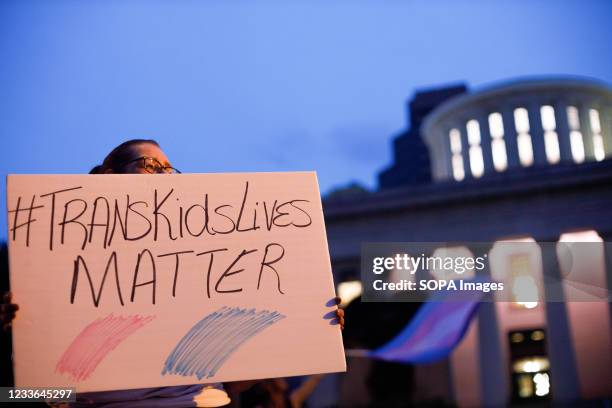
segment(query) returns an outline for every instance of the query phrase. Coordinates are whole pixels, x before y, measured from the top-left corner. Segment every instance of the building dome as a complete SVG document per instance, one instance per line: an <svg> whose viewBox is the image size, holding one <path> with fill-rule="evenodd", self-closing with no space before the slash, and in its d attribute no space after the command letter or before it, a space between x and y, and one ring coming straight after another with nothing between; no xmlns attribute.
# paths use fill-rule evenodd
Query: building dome
<svg viewBox="0 0 612 408"><path fill-rule="evenodd" d="M432 176L435 181L452 180L460 181L523 168L550 166L566 163L582 163L588 161L601 161L612 156L612 89L607 84L592 80L572 78L559 78L542 80L521 80L453 97L441 104L428 115L421 126L421 134L430 154Z"/></svg>

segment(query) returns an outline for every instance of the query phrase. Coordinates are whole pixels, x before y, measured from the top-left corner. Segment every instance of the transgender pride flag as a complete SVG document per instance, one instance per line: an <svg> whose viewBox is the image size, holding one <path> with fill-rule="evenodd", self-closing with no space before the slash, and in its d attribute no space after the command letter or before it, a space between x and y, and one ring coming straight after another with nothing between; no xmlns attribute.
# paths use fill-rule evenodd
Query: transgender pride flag
<svg viewBox="0 0 612 408"><path fill-rule="evenodd" d="M388 361L406 363L429 363L447 356L462 339L484 295L482 292L464 292L443 290L435 292L431 299L420 308L415 316L402 332L388 343L378 349L367 352L365 356ZM480 278L474 281L482 281Z"/></svg>

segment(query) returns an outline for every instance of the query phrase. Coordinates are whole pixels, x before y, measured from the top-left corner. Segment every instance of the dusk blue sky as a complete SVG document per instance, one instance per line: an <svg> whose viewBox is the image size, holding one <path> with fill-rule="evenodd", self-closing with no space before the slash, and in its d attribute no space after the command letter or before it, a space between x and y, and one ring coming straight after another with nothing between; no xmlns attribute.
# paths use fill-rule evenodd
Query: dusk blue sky
<svg viewBox="0 0 612 408"><path fill-rule="evenodd" d="M612 84L612 1L519 1L317 1L5 1L0 2L0 133L1 211L5 212L5 175L9 173L85 173L119 143L132 138L153 138L159 141L175 166L185 172L221 172L317 170L322 192L355 180L371 188L376 186L376 173L391 163L391 139L407 126L406 103L416 90L464 81L474 90L491 83L524 76L573 75L593 77ZM0 240L6 237L6 219L2 216Z"/></svg>

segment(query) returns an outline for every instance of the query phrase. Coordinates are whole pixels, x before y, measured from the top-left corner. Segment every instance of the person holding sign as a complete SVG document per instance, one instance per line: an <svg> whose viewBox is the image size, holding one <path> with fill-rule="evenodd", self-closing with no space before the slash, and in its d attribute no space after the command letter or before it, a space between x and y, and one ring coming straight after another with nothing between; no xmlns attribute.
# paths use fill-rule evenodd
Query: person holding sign
<svg viewBox="0 0 612 408"><path fill-rule="evenodd" d="M220 384L206 385L202 384L153 388L97 392L78 394L77 404L71 405L77 407L83 406L142 407L190 407L194 406L211 407L227 405L230 401L227 391L231 394L237 393L253 385L257 381L225 382L225 387ZM125 142L115 148L104 160L102 164L93 168L89 174L175 174L180 172L172 167L167 157L156 142L152 140L137 139ZM17 306L10 303L10 297L7 297L2 305L0 319L5 327L9 325L15 314ZM344 312L340 309L336 309L334 316L340 326L344 328ZM335 304L339 304L338 298Z"/></svg>
<svg viewBox="0 0 612 408"><path fill-rule="evenodd" d="M3 330L7 331L10 329L12 321L15 317L16 313L19 308L18 305L11 303L11 299L12 297L10 291L3 294L2 302L0 305L0 321L2 325Z"/></svg>

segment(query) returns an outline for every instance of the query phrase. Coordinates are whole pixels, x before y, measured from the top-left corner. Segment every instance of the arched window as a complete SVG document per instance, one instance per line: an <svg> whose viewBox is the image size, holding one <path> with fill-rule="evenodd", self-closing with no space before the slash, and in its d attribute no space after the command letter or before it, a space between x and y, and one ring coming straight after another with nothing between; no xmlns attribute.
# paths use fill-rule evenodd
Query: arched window
<svg viewBox="0 0 612 408"><path fill-rule="evenodd" d="M551 164L555 164L559 162L560 158L560 153L558 137L556 130L555 112L553 107L549 105L544 105L540 107L542 125L544 132L545 154L546 152L547 161Z"/></svg>
<svg viewBox="0 0 612 408"><path fill-rule="evenodd" d="M493 112L488 116L489 130L491 137L491 145L493 165L496 171L504 171L507 167L507 155L504 137L503 121L502 116L499 112Z"/></svg>
<svg viewBox="0 0 612 408"><path fill-rule="evenodd" d="M533 155L533 151L531 137L529 133L530 129L527 109L521 107L514 110L514 114L515 126L517 134L517 142L519 158L521 165L525 167L531 166L534 160Z"/></svg>
<svg viewBox="0 0 612 408"><path fill-rule="evenodd" d="M468 121L466 125L469 148L469 157L471 174L476 178L478 178L482 176L484 172L484 165L481 144L481 134L479 124L477 120L472 119Z"/></svg>
<svg viewBox="0 0 612 408"><path fill-rule="evenodd" d="M583 136L580 130L580 123L579 119L578 110L575 106L567 106L567 112L568 122L570 133L570 145L573 159L575 163L581 163L585 161L585 156Z"/></svg>
<svg viewBox="0 0 612 408"><path fill-rule="evenodd" d="M601 126L600 122L599 111L595 109L590 109L589 112L593 143L594 155L596 161L600 161L604 160L605 156L605 151L603 142L603 138L601 132Z"/></svg>
<svg viewBox="0 0 612 408"><path fill-rule="evenodd" d="M542 281L541 255L540 248L531 237L524 238L506 239L495 242L490 252L489 257L491 277L495 280L506 282L508 292L511 296L513 302L511 305L514 310L537 308L541 296L539 286Z"/></svg>
<svg viewBox="0 0 612 408"><path fill-rule="evenodd" d="M454 128L449 131L449 137L451 156L451 162L453 177L456 181L460 181L465 178L465 174L462 153L462 148L461 137L460 133L458 129Z"/></svg>

